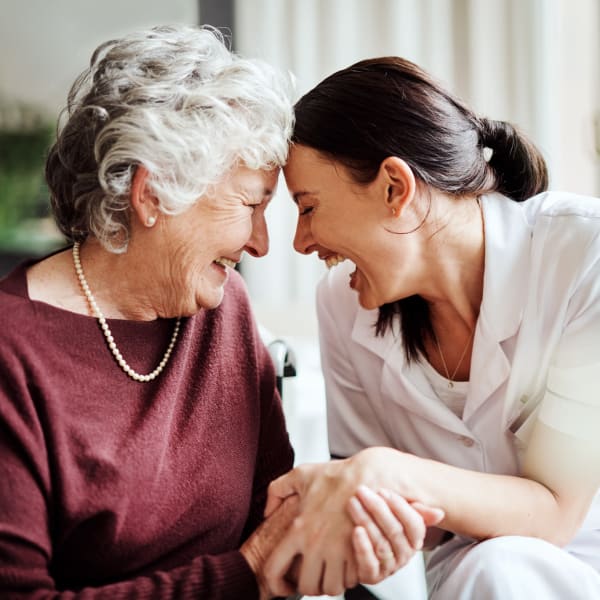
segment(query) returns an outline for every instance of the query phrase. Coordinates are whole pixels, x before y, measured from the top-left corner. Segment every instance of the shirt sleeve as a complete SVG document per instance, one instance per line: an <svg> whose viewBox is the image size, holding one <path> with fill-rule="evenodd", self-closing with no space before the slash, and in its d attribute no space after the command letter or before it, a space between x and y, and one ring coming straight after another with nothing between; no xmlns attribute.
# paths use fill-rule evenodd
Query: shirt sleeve
<svg viewBox="0 0 600 600"><path fill-rule="evenodd" d="M573 437L594 443L598 439L597 424L600 420L600 256L586 272L569 302L568 319L549 370L546 393L541 405L538 419L546 425ZM600 254L600 244L596 243L596 246Z"/></svg>
<svg viewBox="0 0 600 600"><path fill-rule="evenodd" d="M598 424L600 420L600 245L596 239L589 252L596 257L582 274L570 298L564 328L549 368L545 393L540 403L536 427L545 433L536 437L536 442L526 448L525 463L537 465L536 478L542 482L563 481L582 490L589 488L593 491L600 482L600 439L598 435Z"/></svg>

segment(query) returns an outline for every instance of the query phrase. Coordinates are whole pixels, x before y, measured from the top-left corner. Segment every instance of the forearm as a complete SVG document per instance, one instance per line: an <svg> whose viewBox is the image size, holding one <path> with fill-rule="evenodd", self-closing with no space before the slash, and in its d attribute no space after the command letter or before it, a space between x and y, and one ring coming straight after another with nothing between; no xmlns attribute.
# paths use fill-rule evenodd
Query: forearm
<svg viewBox="0 0 600 600"><path fill-rule="evenodd" d="M538 537L560 545L566 543L572 536L579 524L578 518L565 519L565 510L559 499L550 489L535 481L521 477L483 473L459 468L436 461L428 460L387 448L373 448L363 452L374 454L369 459L370 464L385 465L386 474L381 477L374 477L372 485L381 485L382 481L393 490L409 500L441 508L446 515L440 527L474 539L484 539L505 535L520 535Z"/></svg>
<svg viewBox="0 0 600 600"><path fill-rule="evenodd" d="M187 565L168 571L158 571L152 574L97 587L87 587L82 590L56 590L49 577L41 578L38 570L16 565L10 567L0 564L0 597L20 598L58 599L62 598L73 600L80 598L93 599L128 597L171 600L180 599L211 598L215 597L236 600L241 597L258 599L258 584L250 566L239 551L233 551L225 554L198 557Z"/></svg>

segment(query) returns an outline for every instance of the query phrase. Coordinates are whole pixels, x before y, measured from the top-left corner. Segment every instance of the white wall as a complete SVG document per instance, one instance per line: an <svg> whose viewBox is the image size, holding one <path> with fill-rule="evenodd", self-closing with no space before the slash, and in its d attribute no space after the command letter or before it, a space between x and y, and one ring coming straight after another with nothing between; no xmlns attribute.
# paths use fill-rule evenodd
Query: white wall
<svg viewBox="0 0 600 600"><path fill-rule="evenodd" d="M390 54L401 55L423 66L483 115L516 123L541 148L550 166L551 188L600 195L599 158L594 145L600 145L600 122L594 138L594 121L600 120L600 2L590 0L236 0L235 44L242 54L259 56L297 75L299 95L308 90L328 74L363 58ZM296 255L290 247L295 224L295 211L283 187L273 204L269 216L273 252L266 259L245 261L244 270L259 311L278 328L286 327L297 332L314 332L313 286L324 269L314 259ZM292 307L293 319L283 319L281 307Z"/></svg>
<svg viewBox="0 0 600 600"><path fill-rule="evenodd" d="M53 119L65 104L68 90L76 77L87 65L93 51L99 43L136 29L154 25L184 22L193 24L198 21L197 0L0 0L0 97L22 100L41 107Z"/></svg>

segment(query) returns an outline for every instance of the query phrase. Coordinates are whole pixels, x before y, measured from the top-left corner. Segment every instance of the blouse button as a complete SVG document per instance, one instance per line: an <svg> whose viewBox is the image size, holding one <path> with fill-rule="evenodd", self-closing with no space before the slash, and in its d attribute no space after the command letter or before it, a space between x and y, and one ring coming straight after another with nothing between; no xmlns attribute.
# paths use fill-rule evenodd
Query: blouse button
<svg viewBox="0 0 600 600"><path fill-rule="evenodd" d="M458 439L462 442L465 447L472 447L475 443L475 441L471 438L467 436L459 436Z"/></svg>

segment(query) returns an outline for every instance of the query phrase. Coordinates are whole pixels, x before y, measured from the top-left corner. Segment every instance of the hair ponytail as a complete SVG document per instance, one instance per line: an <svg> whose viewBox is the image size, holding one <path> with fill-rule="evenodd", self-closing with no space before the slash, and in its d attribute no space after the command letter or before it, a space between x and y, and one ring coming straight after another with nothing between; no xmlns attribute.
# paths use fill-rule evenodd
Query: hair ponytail
<svg viewBox="0 0 600 600"><path fill-rule="evenodd" d="M508 122L493 120L482 118L480 122L480 139L482 146L491 148L492 154L488 164L494 173L495 184L494 189L512 199L519 202L548 189L548 173L546 163L540 152L529 139Z"/></svg>

